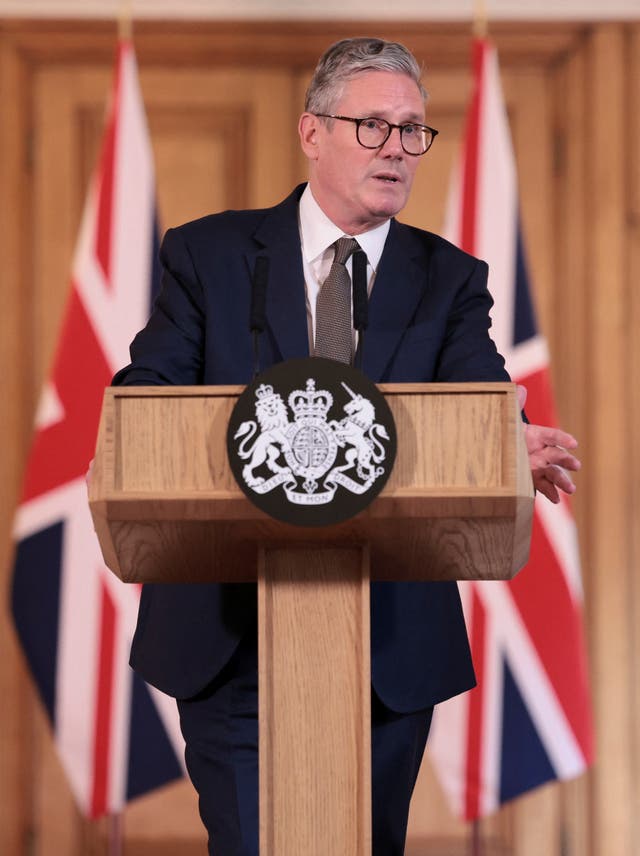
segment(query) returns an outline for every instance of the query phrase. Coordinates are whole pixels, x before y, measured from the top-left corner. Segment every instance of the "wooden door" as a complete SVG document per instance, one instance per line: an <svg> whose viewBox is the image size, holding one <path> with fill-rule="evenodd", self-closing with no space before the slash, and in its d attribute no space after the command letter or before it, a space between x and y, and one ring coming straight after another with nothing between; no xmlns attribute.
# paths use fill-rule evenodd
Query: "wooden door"
<svg viewBox="0 0 640 856"><path fill-rule="evenodd" d="M298 177L304 177L306 167L297 143L296 125L310 73L285 67L263 70L247 66L212 68L143 68L141 81L156 163L159 213L164 228L216 210L269 205L284 197ZM91 63L43 67L38 73L34 90L34 173L33 382L36 389L43 381L56 340L57 325L68 291L69 263L75 241L86 187L96 160L102 130L105 96L110 87L111 69ZM450 173L458 153L469 92L469 73L465 68L436 69L426 77L430 93L428 120L442 131L433 148L420 165L411 199L399 219L439 232ZM176 840L197 843L202 836L190 787L184 784L136 802L126 813L126 837L139 843L152 842L156 853L171 852ZM507 73L505 80L514 129L523 115L545 128L544 70ZM415 802L410 837L420 839L442 825L447 811L425 765ZM540 187L549 186L548 157L551 142L549 132L519 150L526 169ZM544 247L552 244L544 212L549 199L537 192L527 213L542 232L536 244ZM461 836L466 833L451 819L446 833ZM51 823L61 830L60 818L52 815ZM544 273L544 260L537 257L538 266Z"/></svg>

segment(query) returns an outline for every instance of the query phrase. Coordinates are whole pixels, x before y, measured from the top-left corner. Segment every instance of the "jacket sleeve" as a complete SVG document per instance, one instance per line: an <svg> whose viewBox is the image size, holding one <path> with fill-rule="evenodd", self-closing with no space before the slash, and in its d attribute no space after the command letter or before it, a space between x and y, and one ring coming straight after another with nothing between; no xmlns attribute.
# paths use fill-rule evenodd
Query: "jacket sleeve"
<svg viewBox="0 0 640 856"><path fill-rule="evenodd" d="M436 380L442 382L469 381L509 381L510 377L505 368L503 359L490 336L491 319L489 314L493 301L487 287L488 268L485 262L477 260L469 275L459 288L452 303L447 319L445 334L436 369Z"/></svg>

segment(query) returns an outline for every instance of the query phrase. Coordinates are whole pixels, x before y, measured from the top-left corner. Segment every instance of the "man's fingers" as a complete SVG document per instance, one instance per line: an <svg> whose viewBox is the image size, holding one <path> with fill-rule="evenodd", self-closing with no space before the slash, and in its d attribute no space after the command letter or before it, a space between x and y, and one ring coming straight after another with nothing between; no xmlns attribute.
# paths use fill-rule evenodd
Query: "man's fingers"
<svg viewBox="0 0 640 856"><path fill-rule="evenodd" d="M531 471L543 471L548 467L556 466L574 472L580 471L582 465L580 460L573 455L567 450L560 447L544 447L544 448L529 455Z"/></svg>
<svg viewBox="0 0 640 856"><path fill-rule="evenodd" d="M556 466L551 466L546 469L545 474L547 480L566 493L571 494L575 492L576 488L571 478L564 468Z"/></svg>
<svg viewBox="0 0 640 856"><path fill-rule="evenodd" d="M574 436L560 429L551 427L530 424L525 426L525 435L528 447L534 446L538 447L546 445L549 446L559 446L572 449L578 447L578 442Z"/></svg>
<svg viewBox="0 0 640 856"><path fill-rule="evenodd" d="M540 478L538 482L534 478L534 486L537 492L541 493L549 500L556 505L560 501L560 497L557 488L551 483L544 478Z"/></svg>
<svg viewBox="0 0 640 856"><path fill-rule="evenodd" d="M569 495L575 493L576 488L568 473L560 466L551 465L533 471L533 480L535 489L540 492L550 500L555 503L559 502L560 498L558 492L560 490Z"/></svg>
<svg viewBox="0 0 640 856"><path fill-rule="evenodd" d="M567 449L557 446L547 446L540 452L540 456L544 458L546 463L550 465L555 465L571 471L578 471L581 467L581 461L573 455Z"/></svg>

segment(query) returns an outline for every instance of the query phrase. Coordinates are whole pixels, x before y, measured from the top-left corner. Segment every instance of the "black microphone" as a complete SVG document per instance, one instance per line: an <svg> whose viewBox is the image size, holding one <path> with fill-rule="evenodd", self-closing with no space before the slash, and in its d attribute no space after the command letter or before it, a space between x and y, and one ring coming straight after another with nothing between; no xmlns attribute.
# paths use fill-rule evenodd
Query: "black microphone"
<svg viewBox="0 0 640 856"><path fill-rule="evenodd" d="M352 254L353 316L353 326L359 334L359 342L356 356L360 369L362 364L364 341L364 332L368 326L368 305L367 282L367 257L364 251L358 250Z"/></svg>
<svg viewBox="0 0 640 856"><path fill-rule="evenodd" d="M266 297L269 269L269 259L265 256L257 256L252 281L251 303L249 327L253 337L254 379L260 372L259 354L259 336L266 328Z"/></svg>

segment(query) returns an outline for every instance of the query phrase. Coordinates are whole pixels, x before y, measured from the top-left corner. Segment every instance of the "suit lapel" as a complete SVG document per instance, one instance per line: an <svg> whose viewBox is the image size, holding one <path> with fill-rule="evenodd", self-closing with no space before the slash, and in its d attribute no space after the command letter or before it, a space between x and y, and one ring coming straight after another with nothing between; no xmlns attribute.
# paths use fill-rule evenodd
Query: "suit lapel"
<svg viewBox="0 0 640 856"><path fill-rule="evenodd" d="M257 256L263 255L269 259L269 275L266 312L268 326L283 360L309 356L309 348L305 290L298 220L298 203L305 185L301 185L283 202L269 211L253 236L256 243L255 250L247 254L248 269L253 272ZM373 381L380 381L414 315L424 292L428 261L422 243L414 238L412 230L393 220L371 294L369 309L369 327L365 335L363 370Z"/></svg>
<svg viewBox="0 0 640 856"><path fill-rule="evenodd" d="M369 325L364 338L363 370L374 382L384 379L386 369L394 354L406 329L410 324L424 292L427 275L428 260L421 242L417 241L409 228L393 220L377 272L369 303Z"/></svg>
<svg viewBox="0 0 640 856"><path fill-rule="evenodd" d="M305 185L301 185L279 205L269 211L253 236L257 246L255 251L246 255L249 268L253 272L256 258L261 255L269 258L269 275L267 289L266 310L267 324L283 360L309 356L305 287L298 222L298 202Z"/></svg>

